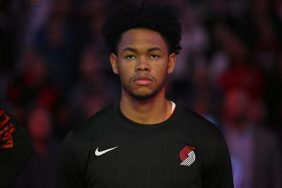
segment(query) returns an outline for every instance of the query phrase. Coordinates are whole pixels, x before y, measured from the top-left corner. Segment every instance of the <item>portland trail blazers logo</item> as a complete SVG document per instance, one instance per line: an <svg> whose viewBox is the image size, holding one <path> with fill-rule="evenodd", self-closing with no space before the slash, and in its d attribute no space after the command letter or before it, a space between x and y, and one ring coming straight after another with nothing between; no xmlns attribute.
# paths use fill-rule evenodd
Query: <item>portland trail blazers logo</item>
<svg viewBox="0 0 282 188"><path fill-rule="evenodd" d="M180 160L182 161L180 165L185 166L189 166L193 164L196 158L195 151L194 153L195 147L191 146L185 146L185 147L181 149L180 154Z"/></svg>

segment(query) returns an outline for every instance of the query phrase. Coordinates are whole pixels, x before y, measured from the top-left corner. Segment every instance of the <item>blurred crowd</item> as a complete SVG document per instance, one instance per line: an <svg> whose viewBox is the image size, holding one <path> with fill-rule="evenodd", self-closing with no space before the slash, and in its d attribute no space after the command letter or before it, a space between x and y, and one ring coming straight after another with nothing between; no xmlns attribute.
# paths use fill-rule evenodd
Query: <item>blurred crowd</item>
<svg viewBox="0 0 282 188"><path fill-rule="evenodd" d="M175 72L168 80L168 97L174 101L183 103L212 122L221 129L226 137L232 159L235 188L281 187L282 135L282 42L282 0L211 0L207 1L191 0L166 0L179 8L179 16L183 26L182 43L183 51L177 56L177 66ZM34 154L17 183L17 187L40 188L54 187L56 160L60 144L69 130L102 108L119 100L120 90L118 77L113 74L110 67L108 56L100 30L106 16L110 14L114 6L121 2L116 0L16 0L10 1L1 1L0 22L0 102L9 109L28 131L34 143Z"/></svg>

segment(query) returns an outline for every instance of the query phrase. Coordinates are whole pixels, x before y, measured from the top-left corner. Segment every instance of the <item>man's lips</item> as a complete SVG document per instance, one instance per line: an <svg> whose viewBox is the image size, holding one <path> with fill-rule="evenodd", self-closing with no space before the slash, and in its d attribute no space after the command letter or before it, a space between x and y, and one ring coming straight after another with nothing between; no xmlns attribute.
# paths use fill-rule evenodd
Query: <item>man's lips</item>
<svg viewBox="0 0 282 188"><path fill-rule="evenodd" d="M136 76L135 78L134 76L133 82L137 84L138 85L145 85L143 86L149 85L153 82L153 78L149 76Z"/></svg>

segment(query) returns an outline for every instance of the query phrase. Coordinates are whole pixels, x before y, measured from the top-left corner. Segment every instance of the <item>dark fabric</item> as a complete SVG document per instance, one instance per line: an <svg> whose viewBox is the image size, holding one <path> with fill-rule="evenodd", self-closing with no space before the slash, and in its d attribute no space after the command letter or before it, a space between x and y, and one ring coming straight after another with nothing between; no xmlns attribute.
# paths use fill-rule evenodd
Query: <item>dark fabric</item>
<svg viewBox="0 0 282 188"><path fill-rule="evenodd" d="M32 153L32 143L23 127L20 126L16 121L14 117L13 117L0 107L0 188L7 188L12 187L18 175L22 169Z"/></svg>
<svg viewBox="0 0 282 188"><path fill-rule="evenodd" d="M216 127L206 120L182 106L177 104L174 114L167 120L161 123L153 125L144 125L133 122L127 119L120 111L118 106L111 106L96 114L82 125L75 128L69 133L64 142L59 159L58 170L58 188L136 188L222 188L233 188L233 183L231 165L229 154L225 141L221 133ZM181 165L183 158L187 157L187 151L193 151L196 157L189 166ZM96 149L100 152L107 150L111 150L99 156L95 155Z"/></svg>

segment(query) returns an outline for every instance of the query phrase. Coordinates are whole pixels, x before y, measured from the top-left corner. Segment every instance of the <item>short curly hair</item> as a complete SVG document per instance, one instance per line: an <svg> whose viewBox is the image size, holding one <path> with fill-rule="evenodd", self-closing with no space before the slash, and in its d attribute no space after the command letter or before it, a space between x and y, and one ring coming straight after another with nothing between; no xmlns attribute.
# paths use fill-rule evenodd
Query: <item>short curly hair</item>
<svg viewBox="0 0 282 188"><path fill-rule="evenodd" d="M161 34L165 41L168 47L169 52L178 54L181 49L180 43L181 37L181 25L177 18L177 16L172 6L165 4L146 3L140 4L124 3L115 10L112 15L108 17L105 23L102 28L102 33L106 44L109 49L111 53L117 53L117 47L123 33L131 29L136 28L143 28L152 30L157 32Z"/></svg>

